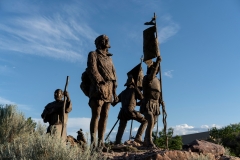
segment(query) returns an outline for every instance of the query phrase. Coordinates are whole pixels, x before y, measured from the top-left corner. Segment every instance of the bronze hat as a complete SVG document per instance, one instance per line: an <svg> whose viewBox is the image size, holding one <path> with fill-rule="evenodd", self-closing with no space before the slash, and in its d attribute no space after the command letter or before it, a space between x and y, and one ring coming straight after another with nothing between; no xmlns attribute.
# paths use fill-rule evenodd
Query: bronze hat
<svg viewBox="0 0 240 160"><path fill-rule="evenodd" d="M134 79L133 79L132 75L128 75L128 78L125 84L123 85L126 86L134 83Z"/></svg>
<svg viewBox="0 0 240 160"><path fill-rule="evenodd" d="M82 131L81 127L80 130L75 133L77 133Z"/></svg>

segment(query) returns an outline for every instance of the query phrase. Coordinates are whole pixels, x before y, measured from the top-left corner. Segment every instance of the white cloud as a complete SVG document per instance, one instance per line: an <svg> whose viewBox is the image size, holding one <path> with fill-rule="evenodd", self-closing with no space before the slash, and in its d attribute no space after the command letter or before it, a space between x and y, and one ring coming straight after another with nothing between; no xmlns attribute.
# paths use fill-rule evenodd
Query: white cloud
<svg viewBox="0 0 240 160"><path fill-rule="evenodd" d="M90 118L80 117L82 118L69 118L67 124L67 135L71 135L76 138L77 137L77 133L76 133L80 128L84 131L82 132L88 134L90 133L89 129L90 123ZM41 122L39 123L50 125L47 123L43 123L43 120L38 118L31 118L36 122Z"/></svg>
<svg viewBox="0 0 240 160"><path fill-rule="evenodd" d="M201 125L200 127L196 127L186 124L180 124L182 125L177 125L172 127L174 130L174 135L183 135L196 133L203 132L207 131L213 127L221 128L221 126L219 125L214 124L208 125Z"/></svg>
<svg viewBox="0 0 240 160"><path fill-rule="evenodd" d="M82 15L73 14L77 12L68 12L64 5L59 7L65 8L63 10L59 9L60 12L55 12L51 11L49 15L40 14L40 10L36 9L33 15L30 11L24 14L24 18L22 15L17 17L13 16L9 19L1 22L0 27L0 32L3 35L0 39L0 49L5 50L15 51L21 53L45 56L71 61L81 61L85 59L84 55L88 52L88 44L93 44L95 38L98 34L90 27L88 25ZM80 9L84 7L81 4L77 3L75 4L80 6L73 8L74 9L82 10ZM32 4L26 3L27 6Z"/></svg>
<svg viewBox="0 0 240 160"><path fill-rule="evenodd" d="M194 129L193 131L194 127L192 126L190 126L186 124L180 124L182 125L177 125L171 128L175 129L174 130L174 135L183 135L188 134L195 133Z"/></svg>
<svg viewBox="0 0 240 160"><path fill-rule="evenodd" d="M31 108L27 105L21 104L17 104L17 103L2 97L0 97L0 104L7 105L5 104L11 105L15 105L21 110L31 110Z"/></svg>
<svg viewBox="0 0 240 160"><path fill-rule="evenodd" d="M210 129L214 127L219 128L223 127L222 126L214 124L210 125L201 125L200 129L201 128L206 129Z"/></svg>
<svg viewBox="0 0 240 160"><path fill-rule="evenodd" d="M164 72L164 75L170 78L172 78L173 77L172 72L175 70L171 70Z"/></svg>
<svg viewBox="0 0 240 160"><path fill-rule="evenodd" d="M0 104L16 104L16 103L2 97L0 97Z"/></svg>
<svg viewBox="0 0 240 160"><path fill-rule="evenodd" d="M138 131L138 127L134 127L132 130L133 132L137 132Z"/></svg>
<svg viewBox="0 0 240 160"><path fill-rule="evenodd" d="M158 26L158 35L160 36L158 36L160 43L164 43L165 42L171 37L175 35L180 29L180 28L179 24L178 24L172 20L171 16L169 15L165 15L160 18L161 23L165 24L163 26L162 24L159 28Z"/></svg>
<svg viewBox="0 0 240 160"><path fill-rule="evenodd" d="M68 119L68 123L67 127L70 129L76 129L77 132L81 127L83 130L84 131L89 131L90 121L92 119L83 117L81 118L70 118Z"/></svg>

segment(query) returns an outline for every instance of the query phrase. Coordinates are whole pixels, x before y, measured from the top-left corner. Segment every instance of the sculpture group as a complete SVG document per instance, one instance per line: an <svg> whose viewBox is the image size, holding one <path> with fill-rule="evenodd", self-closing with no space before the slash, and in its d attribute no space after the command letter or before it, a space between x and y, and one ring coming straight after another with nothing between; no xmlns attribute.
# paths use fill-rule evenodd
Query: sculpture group
<svg viewBox="0 0 240 160"><path fill-rule="evenodd" d="M120 102L122 106L119 113L117 122L120 121L115 141L115 144L120 144L121 142L124 131L129 120L134 120L139 121L140 125L134 140L135 141L147 147L155 147L152 137L152 134L154 126L157 122L160 114L160 106L162 105L165 111L161 88L161 73L160 75L160 79L156 77L160 70L160 65L161 59L158 47L157 36L156 17L154 16L150 22L144 23L147 25L154 25L144 31L144 61L148 66L146 75L144 77L141 65L141 63L135 66L132 70L127 73L128 77L125 84L126 88L118 95L116 94L117 82L117 76L113 62L111 58L112 54L108 52L110 45L109 36L103 35L98 36L95 41L96 50L89 53L88 57L86 70L82 74L82 80L80 87L89 100L88 104L91 109L90 134L92 147L104 147L104 139L110 106L114 106ZM47 133L53 134L65 140L67 135L66 133L66 129L68 114L72 109L72 106L69 94L66 90L68 79L67 80L64 91L57 89L54 93L55 101L47 104L41 116L44 122L49 123L49 127L47 129ZM77 132L79 134L78 138L81 143L87 143L82 133L82 129ZM136 105L140 106L140 111L136 111L135 109ZM142 140L142 136L145 131L145 136ZM155 62L152 61L153 58L157 58ZM163 127L166 128L166 123Z"/></svg>

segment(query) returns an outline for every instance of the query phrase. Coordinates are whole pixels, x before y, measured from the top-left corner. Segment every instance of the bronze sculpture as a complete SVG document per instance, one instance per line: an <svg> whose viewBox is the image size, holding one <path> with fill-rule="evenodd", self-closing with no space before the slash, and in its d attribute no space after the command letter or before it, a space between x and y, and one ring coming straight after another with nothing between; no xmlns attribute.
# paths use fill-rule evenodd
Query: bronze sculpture
<svg viewBox="0 0 240 160"><path fill-rule="evenodd" d="M62 137L65 141L67 137L66 127L68 118L68 113L71 112L72 108L72 106L69 94L66 90L64 93L61 89L56 89L54 93L54 95L55 101L52 102L47 104L44 109L42 115L41 113L42 120L43 118L44 123L49 123L49 125L47 129L47 133L53 134L57 137ZM63 111L64 105L63 96L65 96L67 97L66 101L65 112L63 115L62 109ZM64 115L64 122L62 122L62 119ZM63 128L63 132L62 130ZM62 132L62 136L61 135Z"/></svg>
<svg viewBox="0 0 240 160"><path fill-rule="evenodd" d="M161 59L159 55L156 60L156 62L153 62L152 65L149 66L147 70L147 75L144 76L143 81L143 92L144 98L140 107L140 112L144 115L148 122L147 128L145 132L144 145L144 146L151 147L155 147L155 146L152 140L152 133L154 126L157 121L158 117L160 114L160 105L162 102L161 95L160 82L158 78L156 76L159 71L159 66Z"/></svg>
<svg viewBox="0 0 240 160"><path fill-rule="evenodd" d="M82 131L82 130L81 128L78 132L77 130L78 135L77 136L77 140L80 145L85 145L87 142L84 135Z"/></svg>
<svg viewBox="0 0 240 160"><path fill-rule="evenodd" d="M104 135L106 128L108 116L108 112L110 108L111 103L113 100L117 100L116 90L117 84L117 79L115 69L111 58L112 54L109 53L108 50L110 48L109 39L106 35L99 35L95 40L96 50L89 53L88 56L87 66L85 74L90 79L90 84L87 92L83 92L89 97L89 105L91 109L92 115L90 123L90 130L91 142L95 147L97 142L96 135L98 131L98 146L104 146Z"/></svg>
<svg viewBox="0 0 240 160"><path fill-rule="evenodd" d="M143 95L139 89L136 85L132 76L133 75L129 75L126 84L124 85L128 87L118 95L118 101L117 101L111 104L114 106L119 102L121 102L122 106L122 107L117 118L121 120L120 121L118 131L116 137L115 144L120 144L121 142L122 137L127 124L127 121L132 119L137 121L141 124L137 132L136 136L134 140L135 141L139 143L142 143L142 134L144 131L147 125L147 121L141 113L135 110L134 110L137 104L137 99L140 100L144 99L143 98Z"/></svg>

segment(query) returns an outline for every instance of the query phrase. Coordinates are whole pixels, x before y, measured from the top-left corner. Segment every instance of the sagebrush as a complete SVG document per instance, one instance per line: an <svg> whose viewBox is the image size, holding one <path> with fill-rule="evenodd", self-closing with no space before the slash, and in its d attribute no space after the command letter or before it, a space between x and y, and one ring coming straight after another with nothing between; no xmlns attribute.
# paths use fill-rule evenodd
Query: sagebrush
<svg viewBox="0 0 240 160"><path fill-rule="evenodd" d="M0 108L0 159L14 159L18 160L20 159L43 160L41 159L48 160L56 160L54 159L63 160L83 160L106 159L101 156L101 152L94 151L89 145L84 149L83 149L77 145L73 145L47 134L45 134L46 130L46 126L42 125L41 123L37 123L31 120L31 118L25 118L21 112L17 111L16 106L10 105L4 105L6 106L1 105Z"/></svg>

